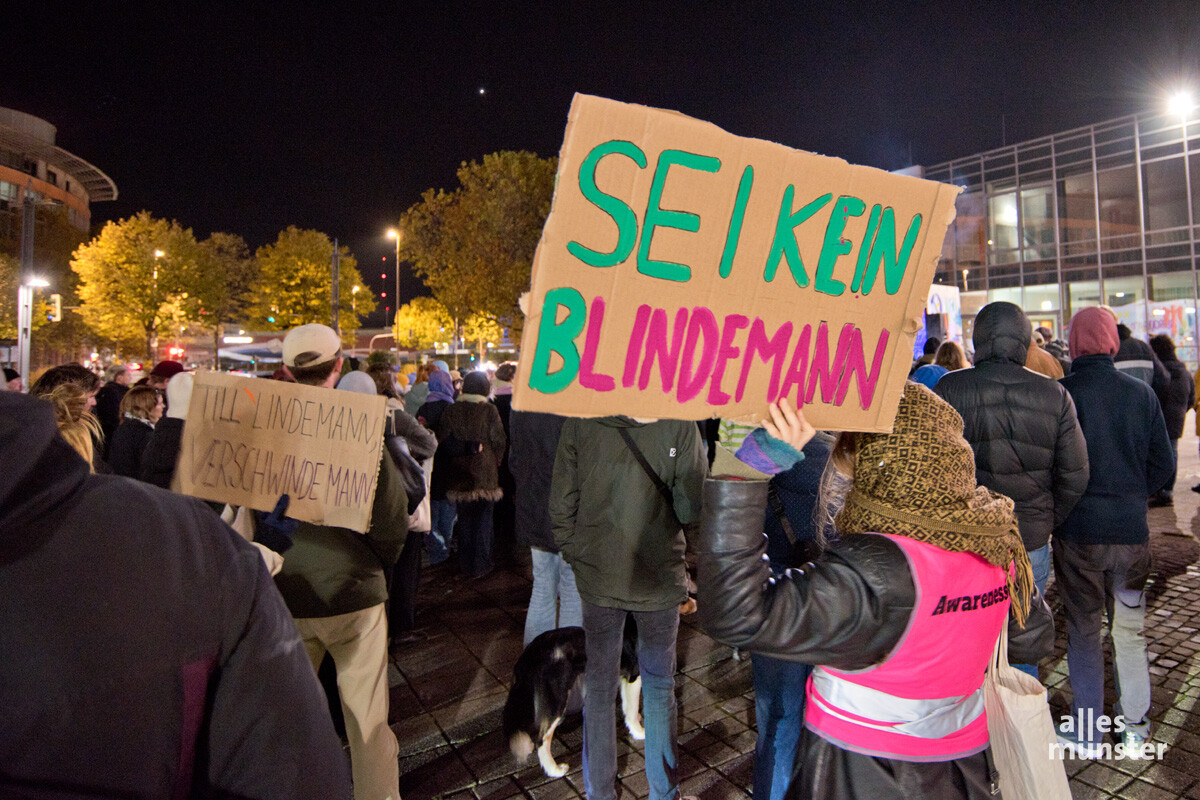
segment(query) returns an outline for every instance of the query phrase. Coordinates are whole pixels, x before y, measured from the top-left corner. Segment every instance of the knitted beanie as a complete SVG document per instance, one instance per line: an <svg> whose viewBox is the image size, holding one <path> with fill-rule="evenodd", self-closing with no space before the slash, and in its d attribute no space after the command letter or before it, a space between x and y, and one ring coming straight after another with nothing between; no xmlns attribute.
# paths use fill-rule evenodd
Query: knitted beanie
<svg viewBox="0 0 1200 800"><path fill-rule="evenodd" d="M1013 500L976 484L974 452L963 437L963 420L956 410L924 386L910 382L905 385L891 434L860 433L853 463L852 489L836 519L837 529L844 534L875 532L904 536L955 552L970 552L1007 571L1014 616L1023 624L1028 612L1033 583L1030 562L1018 531Z"/></svg>
<svg viewBox="0 0 1200 800"><path fill-rule="evenodd" d="M491 383L486 373L481 371L474 371L467 374L463 380L462 391L463 394L471 394L486 397L490 395L491 391Z"/></svg>
<svg viewBox="0 0 1200 800"><path fill-rule="evenodd" d="M1076 313L1070 322L1069 339L1069 351L1072 359L1082 356L1101 354L1116 355L1120 345L1117 327L1112 314L1105 309L1098 307L1087 307Z"/></svg>

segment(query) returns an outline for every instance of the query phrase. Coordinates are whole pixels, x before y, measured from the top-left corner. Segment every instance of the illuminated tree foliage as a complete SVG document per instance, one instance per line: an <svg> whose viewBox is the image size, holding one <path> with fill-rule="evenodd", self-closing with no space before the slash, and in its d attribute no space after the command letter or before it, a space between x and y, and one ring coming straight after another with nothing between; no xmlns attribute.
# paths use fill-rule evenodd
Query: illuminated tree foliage
<svg viewBox="0 0 1200 800"><path fill-rule="evenodd" d="M246 306L247 325L257 329L278 331L313 322L329 324L331 320L331 270L333 243L327 235L315 230L304 230L291 226L280 233L276 242L259 248L256 253L257 271ZM344 340L350 341L360 325L358 317L371 313L376 307L375 297L365 285L354 258L346 247L339 247L340 258L339 281L339 321ZM361 287L357 293L352 292L355 285Z"/></svg>
<svg viewBox="0 0 1200 800"><path fill-rule="evenodd" d="M464 320L476 314L512 329L518 338L523 320L517 305L519 296L529 288L532 258L551 204L557 162L528 152L503 151L485 156L482 160L463 164L457 173L460 186L451 192L430 189L402 217L401 255L414 264L414 269L454 318Z"/></svg>
<svg viewBox="0 0 1200 800"><path fill-rule="evenodd" d="M453 317L441 303L430 297L418 297L400 307L397 313L393 330L397 346L407 349L425 349L433 347L438 343L449 343L453 336Z"/></svg>
<svg viewBox="0 0 1200 800"><path fill-rule="evenodd" d="M155 218L144 211L130 218L106 224L97 237L76 250L70 265L80 280L78 291L83 319L98 333L127 346L134 341L143 340L147 360L154 361L153 343L162 329L197 319L198 309L189 299L189 293L201 279L202 252L191 231L174 222Z"/></svg>

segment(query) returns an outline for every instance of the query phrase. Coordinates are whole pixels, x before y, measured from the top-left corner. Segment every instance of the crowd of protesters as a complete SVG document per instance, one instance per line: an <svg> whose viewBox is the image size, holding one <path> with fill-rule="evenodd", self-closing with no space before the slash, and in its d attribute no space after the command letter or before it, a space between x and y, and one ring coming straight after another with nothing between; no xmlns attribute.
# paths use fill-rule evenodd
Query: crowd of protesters
<svg viewBox="0 0 1200 800"><path fill-rule="evenodd" d="M959 342L930 340L914 364L890 434L817 431L784 399L770 407L761 427L728 421L716 426L616 415L587 421L511 409L516 364L462 374L441 360L422 365L404 381L386 364L359 371L342 354L340 337L325 325L302 325L286 335L277 380L386 397L387 417L368 532L289 519L285 494L270 513L207 504L169 493L195 377L178 362L162 361L139 382L120 364L100 376L75 363L48 369L23 396L23 377L8 370L0 404L0 584L21 601L0 609L0 706L14 711L0 737L0 787L68 786L74 793L149 796L350 797L399 800L398 743L388 723L388 652L422 639L416 600L422 566L449 560L465 581L486 578L514 544L529 548L533 582L523 641L565 625L586 631L584 784L593 800L616 797L618 668L626 617L636 620L644 709L647 782L652 800L679 797L674 653L680 615L699 608L698 623L715 639L750 653L756 702L755 797L994 797L980 688L1001 628L1008 628L1009 659L1035 678L1053 643L1054 619L1042 598L1052 570L1062 603L1074 717L1098 721L1105 712L1104 618L1111 638L1123 744L1135 746L1149 739L1150 684L1143 629L1150 562L1146 508L1171 504L1184 418L1198 396L1192 376L1165 334L1142 343L1104 306L1078 311L1064 343L1011 303L984 306L975 320L970 358ZM329 658L349 756L348 766L316 674ZM1058 734L1087 758L1097 752L1105 731L1087 726ZM998 601L945 614L938 602L981 595ZM68 709L71 723L46 729L50 708Z"/></svg>

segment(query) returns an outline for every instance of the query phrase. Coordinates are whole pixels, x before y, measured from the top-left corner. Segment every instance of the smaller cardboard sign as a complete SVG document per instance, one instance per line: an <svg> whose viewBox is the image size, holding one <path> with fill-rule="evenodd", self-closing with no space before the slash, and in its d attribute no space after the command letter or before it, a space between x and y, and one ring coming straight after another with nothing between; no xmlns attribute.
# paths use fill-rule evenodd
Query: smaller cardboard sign
<svg viewBox="0 0 1200 800"><path fill-rule="evenodd" d="M172 490L198 498L267 511L273 509L282 493L290 496L287 516L303 521L346 528L362 533L368 530L376 487L386 414L386 400L381 396L210 372L197 373L184 429Z"/></svg>

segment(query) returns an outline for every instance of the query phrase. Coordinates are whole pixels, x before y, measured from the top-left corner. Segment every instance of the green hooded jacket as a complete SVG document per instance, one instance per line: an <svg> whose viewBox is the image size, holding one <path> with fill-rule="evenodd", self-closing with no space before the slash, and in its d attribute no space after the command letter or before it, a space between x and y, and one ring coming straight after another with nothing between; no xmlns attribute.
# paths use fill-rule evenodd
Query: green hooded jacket
<svg viewBox="0 0 1200 800"><path fill-rule="evenodd" d="M668 420L640 423L625 416L591 419L569 419L564 423L557 451L550 494L550 515L556 543L572 568L581 597L593 605L637 611L661 611L682 603L687 597L684 561L685 541L680 525L699 520L702 487L707 470L706 453L695 422ZM672 490L674 513L619 434L625 428L662 481Z"/></svg>

